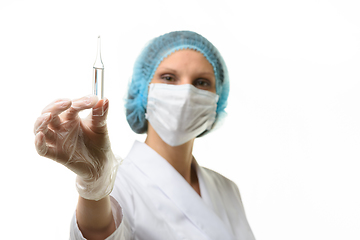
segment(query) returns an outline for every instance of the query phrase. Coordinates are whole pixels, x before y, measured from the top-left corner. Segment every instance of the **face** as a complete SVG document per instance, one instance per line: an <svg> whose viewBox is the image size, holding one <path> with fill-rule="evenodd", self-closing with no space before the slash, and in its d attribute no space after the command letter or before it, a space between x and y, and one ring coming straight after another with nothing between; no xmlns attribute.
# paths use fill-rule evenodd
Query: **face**
<svg viewBox="0 0 360 240"><path fill-rule="evenodd" d="M213 68L209 61L204 57L204 55L197 51L188 49L183 49L185 50L180 50L173 53L163 60L158 67L151 82L152 83L161 83L178 85L187 84L191 84L197 88L215 93L216 93L216 87L215 76Z"/></svg>

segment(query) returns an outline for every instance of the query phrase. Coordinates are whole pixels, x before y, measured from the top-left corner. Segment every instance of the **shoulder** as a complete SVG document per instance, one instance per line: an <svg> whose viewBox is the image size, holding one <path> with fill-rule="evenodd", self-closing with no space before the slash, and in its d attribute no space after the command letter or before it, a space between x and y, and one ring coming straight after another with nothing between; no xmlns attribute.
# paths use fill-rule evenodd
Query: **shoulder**
<svg viewBox="0 0 360 240"><path fill-rule="evenodd" d="M204 176L202 177L206 178L204 180L209 182L219 190L217 191L226 191L227 193L232 192L236 195L239 195L239 190L237 185L231 180L226 177L215 171L204 167L200 167Z"/></svg>
<svg viewBox="0 0 360 240"><path fill-rule="evenodd" d="M236 187L236 184L231 180L219 173L215 171L205 167L200 167L203 172L209 177L215 181L220 184L231 185L235 185Z"/></svg>

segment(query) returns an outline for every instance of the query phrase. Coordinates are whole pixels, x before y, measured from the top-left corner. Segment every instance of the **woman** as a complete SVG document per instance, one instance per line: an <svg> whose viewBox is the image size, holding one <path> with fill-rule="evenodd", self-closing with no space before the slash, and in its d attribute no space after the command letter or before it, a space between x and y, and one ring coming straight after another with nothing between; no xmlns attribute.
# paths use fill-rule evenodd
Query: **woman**
<svg viewBox="0 0 360 240"><path fill-rule="evenodd" d="M72 101L65 99L56 101L45 108L35 124L35 144L39 154L52 159L64 165L77 174L77 189L80 195L76 212L71 225L71 239L240 239L254 239L245 215L238 189L234 183L217 173L199 166L192 155L194 138L207 134L223 117L229 90L228 76L225 64L217 49L206 39L197 33L185 31L167 33L152 40L143 50L136 62L126 105L127 121L135 133L148 133L145 143L135 142L128 156L123 161L115 157L111 148L106 126L106 118L109 106L108 99L98 101L94 95ZM78 111L93 108L93 114L85 119L78 118Z"/></svg>

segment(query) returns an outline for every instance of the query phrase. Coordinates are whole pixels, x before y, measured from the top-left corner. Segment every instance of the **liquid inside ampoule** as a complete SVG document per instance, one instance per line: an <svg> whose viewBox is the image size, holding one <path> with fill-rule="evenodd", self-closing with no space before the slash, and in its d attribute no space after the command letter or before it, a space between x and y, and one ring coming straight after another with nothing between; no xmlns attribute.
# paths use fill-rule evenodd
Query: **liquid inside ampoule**
<svg viewBox="0 0 360 240"><path fill-rule="evenodd" d="M103 99L104 95L104 68L97 68L93 67L93 94L97 96L98 96L99 99Z"/></svg>

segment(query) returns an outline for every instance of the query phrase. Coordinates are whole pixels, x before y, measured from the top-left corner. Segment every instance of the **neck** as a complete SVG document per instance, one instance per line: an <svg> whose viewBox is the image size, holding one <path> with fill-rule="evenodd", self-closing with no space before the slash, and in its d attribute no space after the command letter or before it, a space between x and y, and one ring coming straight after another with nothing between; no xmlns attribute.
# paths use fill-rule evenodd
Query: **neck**
<svg viewBox="0 0 360 240"><path fill-rule="evenodd" d="M194 139L191 140L179 146L172 147L163 141L151 126L150 122L148 125L148 130L147 137L145 143L154 150L161 156L165 159L179 172L190 185L193 185L197 180L196 172L192 168L193 157L192 154Z"/></svg>

